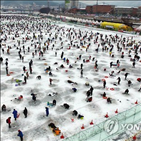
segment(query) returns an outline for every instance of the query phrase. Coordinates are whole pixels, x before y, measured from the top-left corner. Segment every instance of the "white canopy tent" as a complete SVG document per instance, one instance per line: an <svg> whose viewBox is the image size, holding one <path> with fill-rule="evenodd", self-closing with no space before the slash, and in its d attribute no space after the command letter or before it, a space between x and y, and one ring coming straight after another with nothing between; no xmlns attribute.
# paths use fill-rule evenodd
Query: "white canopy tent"
<svg viewBox="0 0 141 141"><path fill-rule="evenodd" d="M141 24L139 27L135 28L135 31L141 32Z"/></svg>

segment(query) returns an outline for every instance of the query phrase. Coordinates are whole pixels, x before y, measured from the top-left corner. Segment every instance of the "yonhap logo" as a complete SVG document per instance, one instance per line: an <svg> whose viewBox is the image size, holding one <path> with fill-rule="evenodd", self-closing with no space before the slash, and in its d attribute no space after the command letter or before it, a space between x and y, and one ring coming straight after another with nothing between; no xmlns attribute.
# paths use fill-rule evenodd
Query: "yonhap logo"
<svg viewBox="0 0 141 141"><path fill-rule="evenodd" d="M141 123L136 124L132 123L128 123L120 124L119 123L117 119L113 119L111 120L107 120L104 125L104 128L106 132L110 135L114 134L115 133L119 130L123 130L128 131L126 130L130 131L131 129L131 131L135 130L136 131L140 131L141 129Z"/></svg>
<svg viewBox="0 0 141 141"><path fill-rule="evenodd" d="M119 128L118 120L117 119L113 119L111 120L107 120L104 125L104 128L106 132L110 135L111 135L117 132Z"/></svg>

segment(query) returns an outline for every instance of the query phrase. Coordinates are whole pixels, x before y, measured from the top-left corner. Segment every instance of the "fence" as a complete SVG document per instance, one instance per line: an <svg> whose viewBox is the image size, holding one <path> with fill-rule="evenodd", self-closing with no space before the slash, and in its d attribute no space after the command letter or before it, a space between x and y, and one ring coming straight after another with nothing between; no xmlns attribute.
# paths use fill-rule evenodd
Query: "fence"
<svg viewBox="0 0 141 141"><path fill-rule="evenodd" d="M103 122L100 123L96 125L93 125L93 127L91 127L73 135L64 139L63 141L105 141L109 140L113 138L117 138L116 139L120 138L119 134L125 134L126 130L124 127L122 130L121 125L124 124L134 124L139 122L140 120L141 122L141 104L139 104L130 109L118 114L119 115L114 116L111 118L109 118Z"/></svg>

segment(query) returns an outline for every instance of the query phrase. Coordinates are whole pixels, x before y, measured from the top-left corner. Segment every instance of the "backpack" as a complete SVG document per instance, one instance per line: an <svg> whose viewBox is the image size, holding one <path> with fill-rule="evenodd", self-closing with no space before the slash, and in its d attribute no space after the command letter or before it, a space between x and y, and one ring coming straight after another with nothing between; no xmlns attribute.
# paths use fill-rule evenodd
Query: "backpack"
<svg viewBox="0 0 141 141"><path fill-rule="evenodd" d="M8 123L8 119L6 119L6 123Z"/></svg>

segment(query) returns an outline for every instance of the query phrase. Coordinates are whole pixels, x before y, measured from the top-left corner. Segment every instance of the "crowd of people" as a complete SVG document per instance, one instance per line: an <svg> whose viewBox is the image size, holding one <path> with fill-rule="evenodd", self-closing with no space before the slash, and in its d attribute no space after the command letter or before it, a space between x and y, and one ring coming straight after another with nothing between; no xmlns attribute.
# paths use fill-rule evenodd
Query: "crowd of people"
<svg viewBox="0 0 141 141"><path fill-rule="evenodd" d="M85 68L89 68L89 63L91 63L92 67L91 71L97 74L104 73L108 74L107 78L110 78L114 81L116 81L113 86L121 88L123 84L127 86L125 87L122 94L130 94L129 90L135 83L133 83L130 76L135 75L129 70L133 69L136 71L137 69L141 69L141 63L140 59L141 53L141 41L138 40L136 41L133 36L129 37L122 34L114 33L116 34L106 34L87 30L85 31L80 29L62 26L56 24L52 24L50 20L31 17L21 16L6 16L2 15L1 18L4 21L10 21L7 23L3 23L1 27L1 37L0 42L1 54L0 61L3 71L5 68L5 76L7 77L12 76L12 72L10 70L12 67L11 63L13 54L17 62L20 61L23 79L22 81L18 78L12 78L12 82L17 83L16 87L17 86L26 86L32 78L31 76L35 76L36 74L36 70L35 65L37 61L45 60L49 61L49 53L53 59L54 57L55 63L52 64L48 62L45 64L45 69L39 70L43 73L40 74L47 74L49 86L52 87L55 85L54 77L62 70L65 69L66 74L71 70L78 72L76 77L74 74L74 78L79 77L85 85L87 89L85 93L85 98L84 100L87 104L92 102L96 95L101 95L100 99L102 100L106 99L108 105L113 103L114 96L110 97L107 93L107 90L109 83L106 78L102 79L98 78L101 94L96 94L95 91L96 88L95 83L86 82L86 78L88 77L87 72L88 74L92 73ZM11 128L11 115L13 113L14 123L20 115L15 107L9 115L6 120L9 128ZM75 82L71 79L66 81L72 86L71 93L79 94L79 81ZM107 60L107 66L101 66L99 59L102 53L106 54L111 62ZM31 99L34 104L41 97L38 97L38 93L34 91L31 91L29 99ZM45 113L46 117L49 117L50 112L49 102L48 105L45 105ZM141 93L141 81L136 81L137 88L134 90ZM23 110L23 114L25 118L28 118L28 109L26 104ZM122 64L122 60L127 59L130 63L131 61L130 66L127 67ZM6 112L8 107L10 107L10 105L4 103L2 106L2 112ZM46 76L43 75L38 75L36 77L37 81L42 83L42 78ZM23 134L21 130L18 130L18 135L22 141L23 141ZM52 106L59 106L57 99L53 99ZM21 101L25 100L23 96L19 94L19 97L15 100ZM72 110L72 116L78 115L77 109ZM69 110L69 102L63 104L64 108ZM83 114L79 114L78 119L85 117L84 112ZM141 70L136 79L141 80ZM79 50L81 53L74 55L75 51ZM72 50L70 57L67 53ZM103 60L104 62L104 55ZM15 64L16 67L16 61Z"/></svg>

